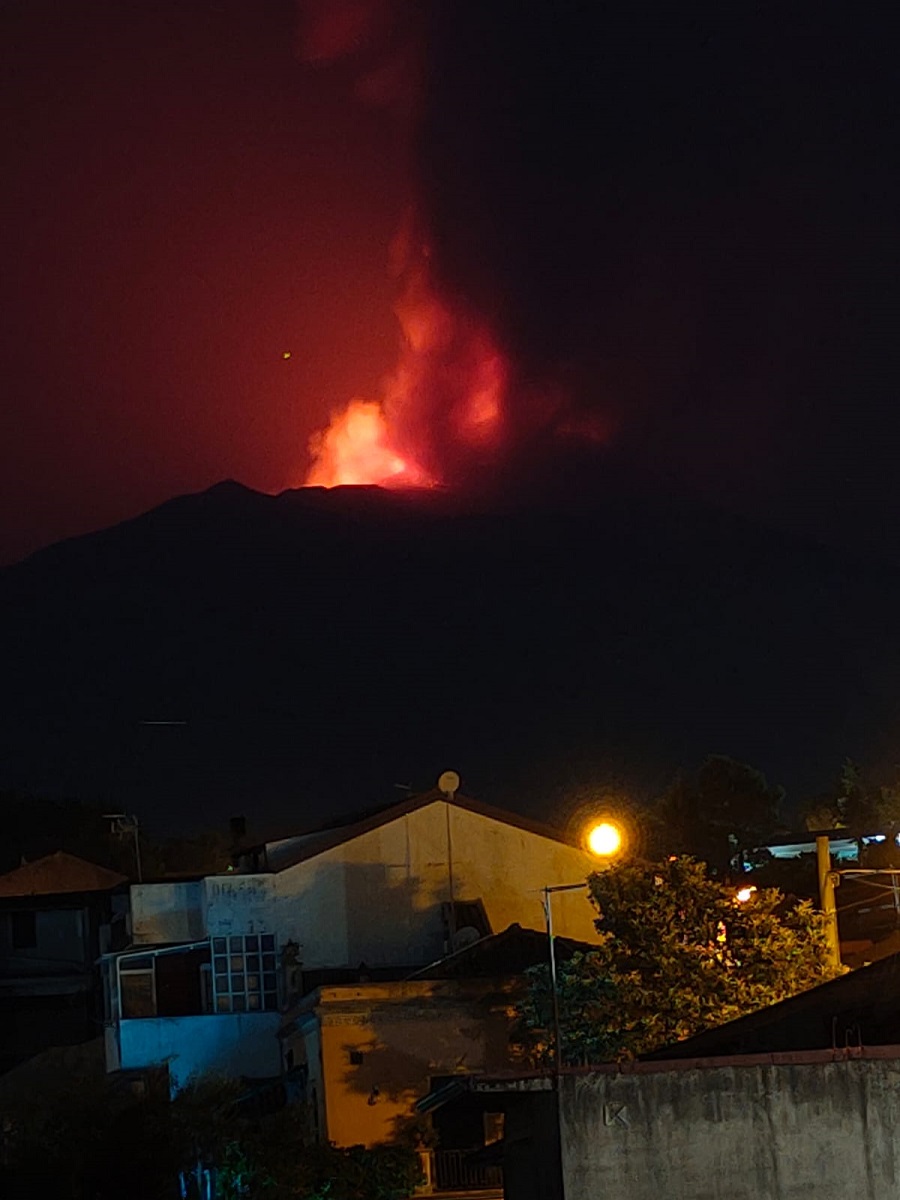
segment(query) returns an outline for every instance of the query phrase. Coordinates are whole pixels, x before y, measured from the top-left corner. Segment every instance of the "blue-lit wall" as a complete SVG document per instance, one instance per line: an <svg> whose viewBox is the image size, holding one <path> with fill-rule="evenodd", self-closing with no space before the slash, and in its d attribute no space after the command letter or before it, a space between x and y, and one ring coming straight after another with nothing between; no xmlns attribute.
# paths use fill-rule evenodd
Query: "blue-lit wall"
<svg viewBox="0 0 900 1200"><path fill-rule="evenodd" d="M168 1064L172 1091L178 1091L194 1076L212 1073L233 1078L243 1076L257 1078L276 1076L281 1072L280 1046L276 1035L281 1019L278 1012L261 1013L224 1013L183 1017L122 1020L119 1026L120 1069L129 1070Z"/></svg>

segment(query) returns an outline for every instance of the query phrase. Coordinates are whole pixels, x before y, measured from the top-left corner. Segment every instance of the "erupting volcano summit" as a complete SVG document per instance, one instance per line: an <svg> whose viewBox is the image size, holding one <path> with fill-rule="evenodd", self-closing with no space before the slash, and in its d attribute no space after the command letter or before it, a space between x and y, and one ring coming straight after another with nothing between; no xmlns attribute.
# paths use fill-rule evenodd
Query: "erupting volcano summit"
<svg viewBox="0 0 900 1200"><path fill-rule="evenodd" d="M428 248L408 234L398 238L394 253L400 264L401 295L395 309L402 333L400 358L392 374L384 381L379 401L355 398L341 411L334 413L328 427L312 437L310 448L314 461L305 482L310 485L375 484L386 486L428 486L450 481L459 458L483 458L498 448L503 436L510 367L485 323L470 316L459 303L441 296L432 278Z"/></svg>

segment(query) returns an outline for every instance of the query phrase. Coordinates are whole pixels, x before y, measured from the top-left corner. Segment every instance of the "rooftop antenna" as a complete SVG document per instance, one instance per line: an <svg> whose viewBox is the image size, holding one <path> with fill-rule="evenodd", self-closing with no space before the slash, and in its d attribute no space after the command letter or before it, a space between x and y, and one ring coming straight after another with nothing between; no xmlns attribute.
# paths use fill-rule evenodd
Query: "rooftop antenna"
<svg viewBox="0 0 900 1200"><path fill-rule="evenodd" d="M453 800L460 785L460 778L457 772L450 770L442 772L437 782L438 789L448 800Z"/></svg>
<svg viewBox="0 0 900 1200"><path fill-rule="evenodd" d="M140 846L139 820L137 816L123 813L104 813L103 818L111 821L111 831L114 835L122 837L131 834L134 839L134 846L138 884L142 882L142 868Z"/></svg>

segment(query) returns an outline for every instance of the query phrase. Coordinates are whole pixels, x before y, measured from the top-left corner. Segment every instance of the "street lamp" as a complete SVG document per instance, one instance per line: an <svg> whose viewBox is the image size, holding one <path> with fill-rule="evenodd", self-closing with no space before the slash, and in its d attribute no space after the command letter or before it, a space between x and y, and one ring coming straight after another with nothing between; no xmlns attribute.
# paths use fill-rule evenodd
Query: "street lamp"
<svg viewBox="0 0 900 1200"><path fill-rule="evenodd" d="M548 945L554 1037L554 1060L557 1079L562 1067L561 1026L559 1008L558 983L551 897L554 893L587 889L587 881L563 885L547 886L543 889L543 903ZM622 826L612 820L602 820L593 823L586 829L584 841L590 852L597 858L610 859L622 850L624 841Z"/></svg>
<svg viewBox="0 0 900 1200"><path fill-rule="evenodd" d="M587 881L543 887L543 901L549 956L553 1023L557 1135L559 1140L560 1194L565 1197L565 1170L562 1158L561 1074L562 1068L561 1026L551 897L554 893L587 889ZM618 823L608 820L601 820L587 826L584 832L583 842L591 854L600 859L610 859L622 850L624 839L622 827Z"/></svg>
<svg viewBox="0 0 900 1200"><path fill-rule="evenodd" d="M587 843L591 852L598 857L610 857L618 853L621 848L623 839L621 827L610 821L602 821L593 826L589 831L587 837Z"/></svg>

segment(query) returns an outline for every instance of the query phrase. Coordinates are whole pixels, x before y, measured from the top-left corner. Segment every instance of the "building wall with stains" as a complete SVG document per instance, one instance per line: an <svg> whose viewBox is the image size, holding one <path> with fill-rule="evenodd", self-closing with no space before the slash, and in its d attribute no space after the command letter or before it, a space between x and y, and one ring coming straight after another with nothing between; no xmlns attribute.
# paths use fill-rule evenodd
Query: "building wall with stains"
<svg viewBox="0 0 900 1200"><path fill-rule="evenodd" d="M281 947L288 941L298 942L303 968L423 965L446 955L450 930L441 907L449 902L481 901L494 933L516 922L527 928L544 928L541 888L583 882L598 863L581 849L439 800L332 847L279 872L220 874L199 881L133 885L131 893L134 944L157 945L232 934L274 932ZM552 898L555 932L583 941L595 941L594 912L585 892L559 892Z"/></svg>
<svg viewBox="0 0 900 1200"><path fill-rule="evenodd" d="M481 900L493 931L498 932L516 922L527 928L544 928L541 888L584 881L598 862L578 848L442 802L436 802L329 849L276 875L279 930L299 943L305 968L366 965L425 964L447 953L448 930L441 911L444 903ZM594 912L585 892L558 892L552 899L556 933L584 941L595 941Z"/></svg>
<svg viewBox="0 0 900 1200"><path fill-rule="evenodd" d="M172 1095L191 1082L209 1074L230 1078L249 1077L264 1078L278 1075L281 1067L277 1036L279 1013L230 1013L140 1020L122 1020L119 1024L116 1069L136 1070L154 1066L168 1066Z"/></svg>
<svg viewBox="0 0 900 1200"><path fill-rule="evenodd" d="M416 1120L414 1104L431 1090L435 1077L498 1070L511 1066L508 1039L510 996L506 985L481 980L385 983L321 988L306 1001L282 1034L283 1049L290 1065L308 1064L311 1092L315 1082L320 1136L339 1145L374 1145L408 1135Z"/></svg>
<svg viewBox="0 0 900 1200"><path fill-rule="evenodd" d="M813 1195L819 1200L887 1200L900 1190L900 1059L870 1054L869 1058L842 1057L843 1061L796 1061L747 1064L734 1059L719 1065L667 1070L662 1062L647 1072L569 1075L563 1078L561 1098L562 1158L566 1200L592 1200L601 1195L629 1200L751 1200L790 1200ZM507 1192L509 1200L539 1200L521 1180L517 1190Z"/></svg>
<svg viewBox="0 0 900 1200"><path fill-rule="evenodd" d="M131 923L133 943L137 945L154 945L202 940L206 935L204 880L131 884L130 892Z"/></svg>

